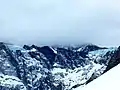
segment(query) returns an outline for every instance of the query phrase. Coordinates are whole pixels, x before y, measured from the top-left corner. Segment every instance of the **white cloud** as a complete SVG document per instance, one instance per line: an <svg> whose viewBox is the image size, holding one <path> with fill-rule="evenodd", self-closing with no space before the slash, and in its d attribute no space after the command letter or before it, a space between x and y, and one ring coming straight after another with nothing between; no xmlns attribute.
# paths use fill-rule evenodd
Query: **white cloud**
<svg viewBox="0 0 120 90"><path fill-rule="evenodd" d="M120 1L118 0L16 0L0 0L0 13L1 11L0 18L0 36L1 40L7 41L19 44L22 43L37 43L44 44L59 43L57 44L65 43L69 43L74 44L72 43L89 42L104 45L119 45L120 25L119 27L120 21L120 7L119 5Z"/></svg>

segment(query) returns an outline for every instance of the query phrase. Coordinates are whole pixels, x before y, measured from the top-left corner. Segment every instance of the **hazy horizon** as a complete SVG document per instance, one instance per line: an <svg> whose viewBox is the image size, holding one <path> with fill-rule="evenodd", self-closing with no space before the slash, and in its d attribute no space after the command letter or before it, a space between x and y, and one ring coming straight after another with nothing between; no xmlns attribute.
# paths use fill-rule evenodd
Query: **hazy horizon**
<svg viewBox="0 0 120 90"><path fill-rule="evenodd" d="M0 0L0 13L1 11L0 18L0 41L7 42L20 45L27 44L36 44L45 45L62 44L66 45L67 44L72 44L70 45L77 44L90 43L98 45L107 46L116 46L120 45L119 43L120 27L120 4L119 6L120 1L118 0L33 0L18 0L20 1L12 0Z"/></svg>

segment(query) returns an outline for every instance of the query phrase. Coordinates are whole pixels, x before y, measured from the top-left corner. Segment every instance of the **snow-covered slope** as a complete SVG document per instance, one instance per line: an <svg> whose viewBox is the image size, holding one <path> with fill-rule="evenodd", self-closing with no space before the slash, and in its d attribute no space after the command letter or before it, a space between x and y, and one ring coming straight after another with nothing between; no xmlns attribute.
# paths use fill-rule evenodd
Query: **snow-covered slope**
<svg viewBox="0 0 120 90"><path fill-rule="evenodd" d="M113 68L109 71L104 74L93 81L86 86L84 87L80 87L73 90L120 90L120 84L119 86L120 82L120 71L119 73L120 69L120 63L119 65Z"/></svg>

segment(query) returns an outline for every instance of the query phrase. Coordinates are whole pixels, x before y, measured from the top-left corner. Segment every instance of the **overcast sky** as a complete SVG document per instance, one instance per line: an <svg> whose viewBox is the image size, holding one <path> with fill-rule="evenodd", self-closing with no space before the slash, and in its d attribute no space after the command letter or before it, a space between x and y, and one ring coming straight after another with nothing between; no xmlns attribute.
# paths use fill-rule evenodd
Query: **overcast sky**
<svg viewBox="0 0 120 90"><path fill-rule="evenodd" d="M102 45L107 46L115 46L120 45L120 1L118 0L0 0L0 39L1 41L10 42L17 44L28 44L32 43L37 44L77 44L85 42L90 42L90 43Z"/></svg>

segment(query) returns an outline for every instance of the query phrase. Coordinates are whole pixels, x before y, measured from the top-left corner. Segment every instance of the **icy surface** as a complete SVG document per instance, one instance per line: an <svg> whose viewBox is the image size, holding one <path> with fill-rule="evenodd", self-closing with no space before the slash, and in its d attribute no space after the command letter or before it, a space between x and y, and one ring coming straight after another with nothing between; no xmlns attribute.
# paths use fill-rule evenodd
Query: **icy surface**
<svg viewBox="0 0 120 90"><path fill-rule="evenodd" d="M117 48L115 47L110 47L112 48L104 49L103 49L92 51L88 53L88 57L89 57L93 59L100 58L98 57L103 57L107 52L111 52L117 50Z"/></svg>
<svg viewBox="0 0 120 90"><path fill-rule="evenodd" d="M10 49L11 50L16 51L17 50L21 50L25 51L26 50L21 47L22 46L13 45L7 45Z"/></svg>

